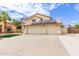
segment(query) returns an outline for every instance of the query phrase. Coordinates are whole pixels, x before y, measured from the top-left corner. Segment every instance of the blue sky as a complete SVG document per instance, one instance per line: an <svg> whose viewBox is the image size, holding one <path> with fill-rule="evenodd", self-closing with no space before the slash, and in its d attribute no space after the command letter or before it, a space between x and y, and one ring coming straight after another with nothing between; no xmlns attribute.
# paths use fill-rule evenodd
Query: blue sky
<svg viewBox="0 0 79 59"><path fill-rule="evenodd" d="M67 4L66 2L65 4L61 4L58 8L55 9L50 11L51 12L51 16L55 18L57 18L57 17L61 19L64 24L72 24L79 23L79 4L74 4L76 3L71 4L73 3L69 3Z"/></svg>
<svg viewBox="0 0 79 59"><path fill-rule="evenodd" d="M63 24L67 25L72 24L79 23L79 4L75 3L18 3L4 4L6 3L2 4L4 3L0 4L0 10L4 10L8 11L9 15L13 18L19 19L20 18L24 17L28 17L36 13L39 13L44 14L50 16L54 19L62 19L60 20L64 23Z"/></svg>

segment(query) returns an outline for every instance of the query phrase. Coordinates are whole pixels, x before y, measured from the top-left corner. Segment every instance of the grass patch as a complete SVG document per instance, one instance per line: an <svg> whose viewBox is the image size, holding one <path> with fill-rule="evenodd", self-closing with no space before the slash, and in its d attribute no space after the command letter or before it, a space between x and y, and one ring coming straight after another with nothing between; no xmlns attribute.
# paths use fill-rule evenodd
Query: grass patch
<svg viewBox="0 0 79 59"><path fill-rule="evenodd" d="M8 34L0 36L0 38L9 38L14 37L19 35L17 34Z"/></svg>

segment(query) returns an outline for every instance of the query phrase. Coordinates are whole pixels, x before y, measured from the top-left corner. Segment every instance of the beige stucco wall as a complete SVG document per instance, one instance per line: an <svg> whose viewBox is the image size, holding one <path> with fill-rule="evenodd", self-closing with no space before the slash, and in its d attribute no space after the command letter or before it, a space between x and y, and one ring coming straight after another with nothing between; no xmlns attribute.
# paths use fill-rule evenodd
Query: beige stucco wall
<svg viewBox="0 0 79 59"><path fill-rule="evenodd" d="M40 21L40 18L38 17L33 17L32 20L35 19L36 19L36 22Z"/></svg>
<svg viewBox="0 0 79 59"><path fill-rule="evenodd" d="M57 34L62 34L62 32L61 25L59 24L57 24Z"/></svg>
<svg viewBox="0 0 79 59"><path fill-rule="evenodd" d="M44 20L52 20L48 17L44 16L38 14L37 16L36 14L36 17L40 17L41 18Z"/></svg>

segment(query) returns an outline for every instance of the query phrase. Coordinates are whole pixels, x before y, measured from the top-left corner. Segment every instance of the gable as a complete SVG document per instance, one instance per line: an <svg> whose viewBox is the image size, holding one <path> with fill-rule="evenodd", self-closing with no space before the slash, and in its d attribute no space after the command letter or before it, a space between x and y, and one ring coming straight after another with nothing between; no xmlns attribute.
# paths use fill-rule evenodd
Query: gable
<svg viewBox="0 0 79 59"><path fill-rule="evenodd" d="M41 15L38 14L33 17L33 18L45 20L51 20L50 17L48 17Z"/></svg>
<svg viewBox="0 0 79 59"><path fill-rule="evenodd" d="M32 22L34 20L38 21L45 20L52 20L52 18L48 16L41 14L37 14L39 13L35 14L30 17L26 19L26 22Z"/></svg>

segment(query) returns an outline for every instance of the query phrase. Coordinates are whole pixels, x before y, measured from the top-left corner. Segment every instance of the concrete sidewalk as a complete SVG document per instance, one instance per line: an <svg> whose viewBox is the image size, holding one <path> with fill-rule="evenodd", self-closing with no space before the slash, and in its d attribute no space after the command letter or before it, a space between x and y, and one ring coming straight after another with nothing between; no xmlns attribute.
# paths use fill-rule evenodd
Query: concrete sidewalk
<svg viewBox="0 0 79 59"><path fill-rule="evenodd" d="M62 44L58 38L58 36L56 35L23 35L19 36L11 38L4 39L0 40L0 55L7 56L7 55L10 56L64 56L69 55L68 52Z"/></svg>

